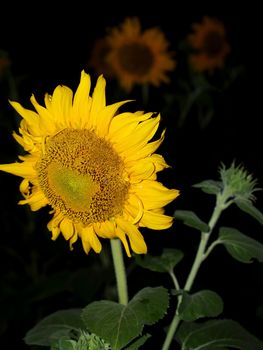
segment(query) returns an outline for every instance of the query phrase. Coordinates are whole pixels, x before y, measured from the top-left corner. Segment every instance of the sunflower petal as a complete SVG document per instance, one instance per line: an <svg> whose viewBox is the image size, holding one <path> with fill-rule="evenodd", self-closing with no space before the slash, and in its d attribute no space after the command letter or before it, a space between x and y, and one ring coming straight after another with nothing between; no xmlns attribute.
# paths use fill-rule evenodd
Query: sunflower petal
<svg viewBox="0 0 263 350"><path fill-rule="evenodd" d="M101 74L98 79L92 95L92 102L90 112L90 120L92 127L96 127L98 120L100 114L106 105L105 91L106 83L105 79Z"/></svg>
<svg viewBox="0 0 263 350"><path fill-rule="evenodd" d="M146 254L147 252L147 247L146 245L143 237L139 230L136 227L136 226L129 222L121 218L117 218L119 219L116 219L117 223L121 229L122 231L126 233L129 239L132 250L137 254Z"/></svg>
<svg viewBox="0 0 263 350"><path fill-rule="evenodd" d="M29 177L36 176L36 173L34 167L35 163L29 162L24 162L20 163L16 162L16 163L5 164L1 164L0 166L0 170L10 173L17 176L24 177Z"/></svg>
<svg viewBox="0 0 263 350"><path fill-rule="evenodd" d="M73 236L74 232L74 227L72 221L66 218L65 218L61 221L60 225L60 229L65 239L68 240Z"/></svg>
<svg viewBox="0 0 263 350"><path fill-rule="evenodd" d="M163 207L172 201L179 195L179 191L175 189L169 189L164 186L159 182L157 181L145 180L138 184L134 184L134 191L135 189L137 195L141 198L146 209L153 209L161 207Z"/></svg>
<svg viewBox="0 0 263 350"><path fill-rule="evenodd" d="M141 225L139 226L147 227L151 229L157 230L161 230L166 229L172 226L173 222L173 217L161 214L151 211L149 211L145 210L143 215L139 223Z"/></svg>
<svg viewBox="0 0 263 350"><path fill-rule="evenodd" d="M86 253L92 248L96 253L100 253L102 246L97 236L94 231L93 226L88 226L81 229L81 236L83 247Z"/></svg>
<svg viewBox="0 0 263 350"><path fill-rule="evenodd" d="M74 125L79 128L88 127L90 126L89 121L89 114L91 106L91 102L90 91L91 83L90 76L83 71L82 70L81 75L80 83L75 93L73 101L72 116L71 116L74 121Z"/></svg>

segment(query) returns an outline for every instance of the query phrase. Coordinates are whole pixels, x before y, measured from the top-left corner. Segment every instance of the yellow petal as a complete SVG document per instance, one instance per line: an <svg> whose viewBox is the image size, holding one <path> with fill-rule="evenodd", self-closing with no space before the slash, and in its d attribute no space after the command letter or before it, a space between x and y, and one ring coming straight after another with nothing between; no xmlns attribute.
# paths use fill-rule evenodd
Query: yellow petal
<svg viewBox="0 0 263 350"><path fill-rule="evenodd" d="M77 241L78 237L78 235L76 231L75 232L71 238L70 238L69 242L70 246L70 250L73 250L73 244Z"/></svg>
<svg viewBox="0 0 263 350"><path fill-rule="evenodd" d="M139 223L141 227L142 226L147 227L151 229L158 230L166 229L172 226L173 222L173 217L165 215L150 211L144 211L144 213Z"/></svg>
<svg viewBox="0 0 263 350"><path fill-rule="evenodd" d="M22 116L27 123L28 127L29 130L32 135L38 135L40 134L39 123L39 117L36 113L21 106L18 102L10 101L10 103L15 110Z"/></svg>
<svg viewBox="0 0 263 350"><path fill-rule="evenodd" d="M124 246L126 253L128 257L131 257L131 255L127 239L126 240L126 236L124 232L124 231L117 226L116 229L116 235L122 242Z"/></svg>
<svg viewBox="0 0 263 350"><path fill-rule="evenodd" d="M72 119L74 119L74 124L75 122L76 127L82 128L86 126L87 127L91 126L89 119L89 114L91 106L91 97L89 96L90 92L91 83L90 76L83 71L82 70L81 75L80 83L75 93L73 101L72 115Z"/></svg>
<svg viewBox="0 0 263 350"><path fill-rule="evenodd" d="M140 114L142 113L134 113L126 112L118 115L114 117L111 123L109 131L109 137L115 142L119 142L126 139L126 137L131 135L138 125L139 123L148 119L152 116L152 113Z"/></svg>
<svg viewBox="0 0 263 350"><path fill-rule="evenodd" d="M66 126L71 127L71 123L72 121L70 120L72 105L72 98L73 94L71 89L65 86L57 86L54 91L52 97L50 105L50 113L56 118L54 118L56 122L59 127L64 127Z"/></svg>
<svg viewBox="0 0 263 350"><path fill-rule="evenodd" d="M93 249L96 253L100 253L102 246L97 236L94 231L92 226L88 226L81 229L81 236L83 247L86 253L91 249L90 248L91 246Z"/></svg>
<svg viewBox="0 0 263 350"><path fill-rule="evenodd" d="M63 220L63 217L61 213L56 213L50 221L48 222L47 226L48 230L52 232L52 240L56 240L60 233L59 223Z"/></svg>
<svg viewBox="0 0 263 350"><path fill-rule="evenodd" d="M157 117L153 118L152 118L143 122L142 122L136 126L136 127L130 135L124 139L119 139L116 143L116 149L120 152L130 150L131 152L135 152L139 149L143 148L152 137L153 137L157 130L159 125L160 120L160 116Z"/></svg>
<svg viewBox="0 0 263 350"><path fill-rule="evenodd" d="M41 190L36 190L31 196L24 200L21 200L17 203L21 205L29 204L32 211L36 211L45 206L48 204L48 201Z"/></svg>
<svg viewBox="0 0 263 350"><path fill-rule="evenodd" d="M113 223L107 220L107 221L100 223L95 223L93 226L95 233L99 236L103 238L114 238L116 235L116 225Z"/></svg>
<svg viewBox="0 0 263 350"><path fill-rule="evenodd" d="M128 213L128 217L129 215L131 220L132 218L132 223L135 224L140 221L141 218L143 214L144 208L143 209L143 204L139 197L135 194L130 194L130 195L125 206L125 209Z"/></svg>
<svg viewBox="0 0 263 350"><path fill-rule="evenodd" d="M146 209L153 209L163 207L175 199L179 195L179 191L175 189L168 189L158 181L145 180L138 184L134 184L133 188L138 196L142 201Z"/></svg>
<svg viewBox="0 0 263 350"><path fill-rule="evenodd" d="M97 124L99 116L100 113L105 106L106 104L105 92L106 82L103 76L101 74L98 79L92 95L92 103L90 111L90 117L91 125L95 127Z"/></svg>
<svg viewBox="0 0 263 350"><path fill-rule="evenodd" d="M68 218L64 218L61 222L60 224L60 228L63 235L66 240L68 240L73 236L74 232L74 227L72 221L67 219Z"/></svg>
<svg viewBox="0 0 263 350"><path fill-rule="evenodd" d="M52 116L48 110L44 107L38 104L38 103L36 100L34 95L32 95L30 100L39 115L39 124L40 128L43 132L44 135L48 134L52 134L55 130L54 118L52 118Z"/></svg>
<svg viewBox="0 0 263 350"><path fill-rule="evenodd" d="M37 176L35 171L34 168L35 163L30 162L26 162L20 163L16 162L18 163L5 164L1 164L0 166L0 170L10 173L17 176L26 177L30 177Z"/></svg>
<svg viewBox="0 0 263 350"><path fill-rule="evenodd" d="M119 219L116 219L117 223L122 231L126 233L129 239L132 250L137 254L146 254L147 252L147 247L146 245L143 237L139 230L136 227L136 226L125 220L121 218L117 218Z"/></svg>
<svg viewBox="0 0 263 350"><path fill-rule="evenodd" d="M107 106L102 110L100 112L97 119L97 125L96 123L97 130L97 134L102 137L108 134L109 130L109 128L112 118L113 118L120 107L130 101L126 100L128 101L124 101L112 104Z"/></svg>
<svg viewBox="0 0 263 350"><path fill-rule="evenodd" d="M132 150L129 149L125 150L122 155L125 158L129 161L133 161L137 160L142 159L150 155L158 149L162 142L163 142L164 138L165 131L162 132L161 138L155 141L148 143L141 148L135 150L131 149Z"/></svg>
<svg viewBox="0 0 263 350"><path fill-rule="evenodd" d="M155 166L151 158L146 158L139 161L133 163L131 168L129 170L130 182L132 183L141 182L142 180L150 178L151 176L155 171Z"/></svg>

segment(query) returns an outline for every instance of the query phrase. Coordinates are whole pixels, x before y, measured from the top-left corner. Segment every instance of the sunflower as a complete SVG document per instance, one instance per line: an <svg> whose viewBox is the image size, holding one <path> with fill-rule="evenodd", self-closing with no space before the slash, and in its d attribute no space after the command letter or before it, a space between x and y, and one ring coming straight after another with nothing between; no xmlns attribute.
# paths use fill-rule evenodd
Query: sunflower
<svg viewBox="0 0 263 350"><path fill-rule="evenodd" d="M107 78L112 78L114 74L112 71L112 67L111 66L107 61L107 56L109 52L109 46L108 42L107 37L102 37L104 38L100 38L95 41L91 52L91 56L90 59L88 63L89 66L94 69L95 73L98 75L102 74Z"/></svg>
<svg viewBox="0 0 263 350"><path fill-rule="evenodd" d="M225 59L226 55L230 52L230 47L226 39L226 34L225 27L223 23L217 19L205 16L201 23L194 23L192 27L194 32L188 36L188 41L191 46L194 50L194 53L190 55L189 60L192 67L197 71L203 72L204 71L212 71L216 68L221 68L224 64Z"/></svg>
<svg viewBox="0 0 263 350"><path fill-rule="evenodd" d="M172 217L164 214L164 207L178 196L178 190L167 188L157 181L157 172L169 167L161 155L154 153L164 139L164 132L157 140L151 140L159 127L160 115L140 112L131 113L127 112L118 113L119 108L128 101L118 102L107 106L105 100L105 90L106 82L102 75L98 79L91 97L90 95L91 77L82 70L79 86L74 95L71 89L65 86L57 86L52 95L45 94L45 107L39 104L33 94L30 100L36 111L23 108L18 102L9 102L23 118L20 125L19 134L14 133L14 139L26 150L25 155L19 156L19 162L0 165L0 170L22 177L20 191L24 198L18 204L28 204L34 212L45 206L50 204L52 217L47 226L54 241L61 233L69 243L70 249L80 237L85 253L89 252L91 248L98 254L103 248L98 237L111 239L118 238L122 241L128 256L131 256L130 249L138 254L146 253L147 249L144 239L139 230L140 226L158 230L169 228L172 224Z"/></svg>
<svg viewBox="0 0 263 350"><path fill-rule="evenodd" d="M135 84L151 84L155 86L159 86L161 82L170 82L166 72L174 70L176 63L171 52L168 51L169 44L161 30L157 28L153 28L142 31L138 17L133 18L128 18L122 23L120 27L116 27L112 28L108 35L108 41L110 49L108 54L107 61L111 65L120 84L126 91L130 91Z"/></svg>

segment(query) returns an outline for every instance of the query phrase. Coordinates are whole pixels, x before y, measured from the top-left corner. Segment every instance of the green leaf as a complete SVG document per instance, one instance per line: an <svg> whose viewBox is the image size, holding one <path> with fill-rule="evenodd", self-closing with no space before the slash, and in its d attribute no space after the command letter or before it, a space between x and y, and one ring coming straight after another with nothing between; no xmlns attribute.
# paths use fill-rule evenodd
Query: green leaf
<svg viewBox="0 0 263 350"><path fill-rule="evenodd" d="M175 249L163 249L163 253L159 256L152 256L148 254L144 256L138 255L135 257L136 263L142 267L150 270L156 272L171 272L178 263L180 262L184 255L182 251Z"/></svg>
<svg viewBox="0 0 263 350"><path fill-rule="evenodd" d="M219 240L223 243L230 255L240 262L247 263L251 263L256 258L259 262L263 262L263 245L257 241L243 234L236 229L227 227L221 227L219 233Z"/></svg>
<svg viewBox="0 0 263 350"><path fill-rule="evenodd" d="M93 302L83 309L82 318L89 331L96 334L110 344L111 344L112 350L117 350L121 349L142 333L143 325L151 325L153 324L163 317L168 307L169 299L168 293L166 289L162 287L151 288L147 287L138 292L131 301L126 306L115 302L103 300L101 301Z"/></svg>
<svg viewBox="0 0 263 350"><path fill-rule="evenodd" d="M206 180L199 183L193 185L193 187L198 188L199 188L204 192L209 194L213 194L217 195L222 189L222 183L219 181L210 180Z"/></svg>
<svg viewBox="0 0 263 350"><path fill-rule="evenodd" d="M135 350L140 349L141 346L146 342L149 337L151 337L151 335L150 334L146 334L135 341L129 346L124 349L127 350Z"/></svg>
<svg viewBox="0 0 263 350"><path fill-rule="evenodd" d="M76 342L67 338L68 337L62 337L53 344L51 346L51 350L75 350L76 344Z"/></svg>
<svg viewBox="0 0 263 350"><path fill-rule="evenodd" d="M194 212L185 210L177 210L174 212L174 216L175 218L183 221L185 225L195 228L202 232L209 232L210 229L208 225L200 219L199 218Z"/></svg>
<svg viewBox="0 0 263 350"><path fill-rule="evenodd" d="M182 301L179 308L179 316L182 320L187 321L193 321L202 317L215 317L219 315L223 310L223 302L220 296L214 292L209 290L203 290L191 295L187 293L183 293Z"/></svg>
<svg viewBox="0 0 263 350"><path fill-rule="evenodd" d="M27 345L35 345L50 346L54 341L59 339L64 336L69 338L69 334L70 334L72 330L78 331L81 329L85 329L84 323L82 321L80 316L82 309L69 309L67 310L61 310L54 313L48 316L43 319L36 325L26 333L24 340Z"/></svg>
<svg viewBox="0 0 263 350"><path fill-rule="evenodd" d="M255 219L262 225L263 225L263 213L262 213L255 207L253 205L250 201L248 201L234 200L235 203L241 210L250 215Z"/></svg>
<svg viewBox="0 0 263 350"><path fill-rule="evenodd" d="M250 333L237 322L232 320L224 319L220 320L210 320L198 325L185 322L180 326L176 337L180 344L182 350L207 350L224 349L227 347L244 350L258 350L263 349L263 342Z"/></svg>

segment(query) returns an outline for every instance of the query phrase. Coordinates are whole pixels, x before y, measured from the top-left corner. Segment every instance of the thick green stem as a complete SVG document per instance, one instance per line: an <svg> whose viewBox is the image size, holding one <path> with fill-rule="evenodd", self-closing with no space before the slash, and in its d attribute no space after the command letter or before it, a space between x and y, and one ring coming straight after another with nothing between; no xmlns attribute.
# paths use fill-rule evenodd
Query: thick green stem
<svg viewBox="0 0 263 350"><path fill-rule="evenodd" d="M217 202L208 225L210 229L209 232L202 232L200 241L196 256L194 261L190 272L186 281L184 288L185 291L190 291L198 271L205 257L205 250L209 239L211 234L222 211L224 209L223 202L221 202L221 198L217 198ZM168 350L181 320L178 315L178 311L181 299L179 295L178 300L177 308L174 317L167 333L165 341L163 345L162 350Z"/></svg>
<svg viewBox="0 0 263 350"><path fill-rule="evenodd" d="M125 305L129 304L128 303L128 298L127 281L125 268L121 243L119 239L112 239L110 240L111 244L111 248L114 266L118 295L119 303Z"/></svg>

